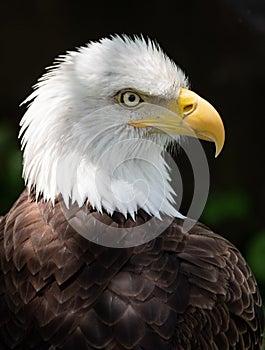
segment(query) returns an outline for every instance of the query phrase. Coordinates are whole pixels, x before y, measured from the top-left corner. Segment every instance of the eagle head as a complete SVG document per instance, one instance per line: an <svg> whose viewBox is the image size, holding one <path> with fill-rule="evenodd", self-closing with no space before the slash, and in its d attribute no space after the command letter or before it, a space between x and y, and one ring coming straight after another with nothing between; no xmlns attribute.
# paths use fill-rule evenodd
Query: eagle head
<svg viewBox="0 0 265 350"><path fill-rule="evenodd" d="M116 211L133 216L140 207L150 214L159 217L160 212L173 216L180 215L174 206L175 194L171 184L171 175L163 154L168 144L186 135L216 142L216 155L221 151L224 141L224 130L222 122L216 110L206 101L188 89L188 82L183 72L165 55L157 44L141 37L113 36L87 45L58 58L45 75L40 79L33 92L24 102L31 102L21 122L21 132L24 164L23 175L28 187L35 190L37 196L42 195L44 199L54 201L57 195L62 195L66 205L76 202L80 207L88 200L93 207L100 212L104 209L111 214Z"/></svg>

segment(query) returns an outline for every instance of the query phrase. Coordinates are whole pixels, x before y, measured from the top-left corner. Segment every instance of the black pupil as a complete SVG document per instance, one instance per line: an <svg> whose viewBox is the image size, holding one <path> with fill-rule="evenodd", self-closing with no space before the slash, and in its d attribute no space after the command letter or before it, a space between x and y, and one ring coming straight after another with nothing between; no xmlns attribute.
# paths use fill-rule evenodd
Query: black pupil
<svg viewBox="0 0 265 350"><path fill-rule="evenodd" d="M132 95L129 95L128 99L130 102L134 102L136 98L135 95L131 94Z"/></svg>

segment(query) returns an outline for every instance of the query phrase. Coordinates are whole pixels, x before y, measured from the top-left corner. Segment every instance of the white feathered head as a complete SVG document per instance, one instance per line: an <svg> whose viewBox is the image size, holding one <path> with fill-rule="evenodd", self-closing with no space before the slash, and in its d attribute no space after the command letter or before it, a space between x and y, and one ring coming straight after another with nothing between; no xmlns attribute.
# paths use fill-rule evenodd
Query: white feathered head
<svg viewBox="0 0 265 350"><path fill-rule="evenodd" d="M60 56L46 74L40 79L33 92L24 102L31 102L21 122L22 145L24 154L24 168L23 175L28 187L36 191L37 197L42 194L45 200L53 201L58 194L62 194L66 204L76 201L80 207L87 199L99 212L103 208L111 213L116 210L133 216L138 209L142 208L152 215L159 216L159 211L175 217L178 213L174 208L174 192L171 188L169 170L163 157L163 151L172 139L170 135L175 134L175 139L182 135L189 135L215 142L217 153L221 151L224 141L224 130L220 117L210 104L188 89L187 79L182 71L165 55L157 44L139 37L115 36L110 38L90 43L74 52L69 52L64 56Z"/></svg>

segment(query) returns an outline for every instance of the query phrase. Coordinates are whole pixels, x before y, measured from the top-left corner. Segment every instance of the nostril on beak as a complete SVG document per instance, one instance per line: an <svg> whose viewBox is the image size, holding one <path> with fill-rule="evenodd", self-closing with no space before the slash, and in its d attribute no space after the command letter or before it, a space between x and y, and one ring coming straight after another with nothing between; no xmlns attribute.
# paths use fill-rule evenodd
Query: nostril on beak
<svg viewBox="0 0 265 350"><path fill-rule="evenodd" d="M192 112L193 112L195 108L195 104L190 104L186 105L183 109L183 114L186 116Z"/></svg>

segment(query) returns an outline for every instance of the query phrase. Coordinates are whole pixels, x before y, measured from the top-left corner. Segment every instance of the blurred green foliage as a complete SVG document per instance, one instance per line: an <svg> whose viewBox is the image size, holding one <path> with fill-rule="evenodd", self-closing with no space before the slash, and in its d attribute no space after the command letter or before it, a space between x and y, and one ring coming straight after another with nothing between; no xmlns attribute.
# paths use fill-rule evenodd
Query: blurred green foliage
<svg viewBox="0 0 265 350"><path fill-rule="evenodd" d="M224 191L212 194L210 194L203 214L203 221L207 222L207 225L216 226L222 222L228 220L239 220L247 216L251 209L251 202L249 196L241 190L233 190L228 192Z"/></svg>
<svg viewBox="0 0 265 350"><path fill-rule="evenodd" d="M9 124L0 122L0 216L5 214L7 212L22 190L23 188L23 181L21 176L22 166L22 155L20 150L18 141L16 142L17 135L16 134L16 130L13 130Z"/></svg>
<svg viewBox="0 0 265 350"><path fill-rule="evenodd" d="M250 242L247 253L247 257L246 257L250 265L251 266L256 277L262 284L264 287L265 285L265 233L265 229L261 231L254 235Z"/></svg>

